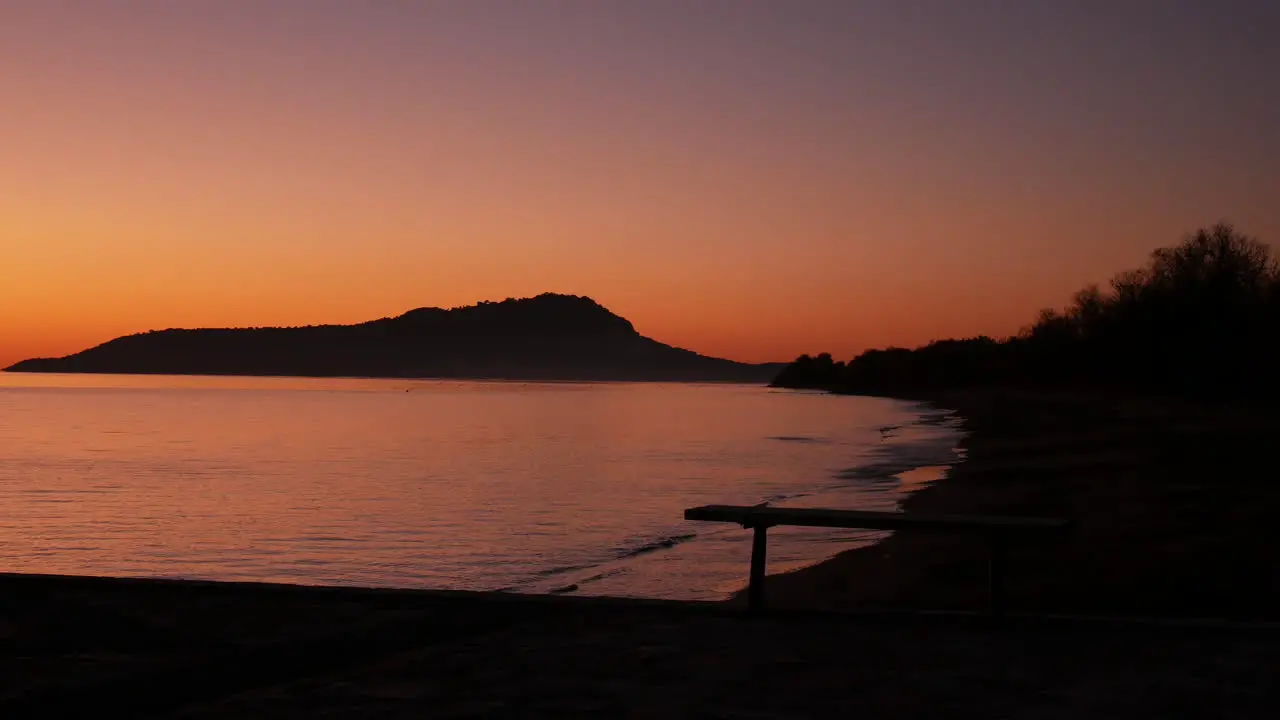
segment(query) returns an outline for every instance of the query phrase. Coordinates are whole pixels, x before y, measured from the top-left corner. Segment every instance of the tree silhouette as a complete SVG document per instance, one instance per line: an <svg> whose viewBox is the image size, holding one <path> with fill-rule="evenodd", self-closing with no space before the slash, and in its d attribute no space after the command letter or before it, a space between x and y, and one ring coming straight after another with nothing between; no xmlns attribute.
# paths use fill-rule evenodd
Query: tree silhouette
<svg viewBox="0 0 1280 720"><path fill-rule="evenodd" d="M1106 291L1093 284L1079 291L1064 310L1043 309L1035 321L1013 337L997 340L985 337L936 341L915 350L893 349L866 351L845 365L803 357L787 367L774 382L783 387L820 387L843 392L891 394L982 384L1058 384L1104 386L1199 395L1220 395L1280 386L1271 370L1280 359L1280 267L1268 246L1224 223L1192 232L1176 246L1154 250L1146 267L1117 274Z"/></svg>

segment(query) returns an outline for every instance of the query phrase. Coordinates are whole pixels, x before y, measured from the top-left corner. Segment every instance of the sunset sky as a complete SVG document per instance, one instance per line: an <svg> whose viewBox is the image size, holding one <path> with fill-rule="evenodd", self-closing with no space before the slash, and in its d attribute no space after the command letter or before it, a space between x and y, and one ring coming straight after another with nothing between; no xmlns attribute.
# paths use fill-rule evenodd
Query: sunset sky
<svg viewBox="0 0 1280 720"><path fill-rule="evenodd" d="M549 291L590 295L659 340L739 360L783 360L824 349L846 358L867 346L920 343L939 336L1012 333L1044 306L1064 304L1079 286L1141 263L1149 250L1223 218L1267 242L1280 241L1280 2L1133 0L552 1L6 0L0 4L0 367L29 356L65 355L121 334L155 328L356 322L428 305L449 306Z"/></svg>

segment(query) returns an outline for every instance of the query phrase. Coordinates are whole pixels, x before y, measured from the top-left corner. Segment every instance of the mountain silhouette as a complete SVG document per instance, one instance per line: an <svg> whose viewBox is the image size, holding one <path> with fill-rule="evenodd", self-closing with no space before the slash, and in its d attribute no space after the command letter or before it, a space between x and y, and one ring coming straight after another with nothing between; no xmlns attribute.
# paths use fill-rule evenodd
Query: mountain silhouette
<svg viewBox="0 0 1280 720"><path fill-rule="evenodd" d="M169 329L124 336L67 357L27 359L6 369L13 372L324 376L482 378L538 380L642 380L767 382L783 364L747 364L703 355L668 345L638 334L631 323L587 297L546 293L538 296L449 309L419 308L400 315L357 324L275 328L213 329Z"/></svg>

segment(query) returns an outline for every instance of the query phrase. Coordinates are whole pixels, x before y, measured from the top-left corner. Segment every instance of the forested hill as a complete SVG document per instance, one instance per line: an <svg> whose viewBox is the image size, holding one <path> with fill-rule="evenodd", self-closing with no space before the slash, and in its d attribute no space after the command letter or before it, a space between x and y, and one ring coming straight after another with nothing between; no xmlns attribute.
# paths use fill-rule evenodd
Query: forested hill
<svg viewBox="0 0 1280 720"><path fill-rule="evenodd" d="M935 341L916 349L890 348L867 351L845 363L828 355L802 356L784 369L772 383L779 387L824 389L846 393L924 398L941 391L965 387L1007 385L1131 391L1209 397L1280 396L1280 267L1270 247L1225 223L1188 234L1180 244L1155 250L1144 267L1117 274L1107 288L1085 287L1064 310L1046 309L1019 333L1007 338L983 337Z"/></svg>

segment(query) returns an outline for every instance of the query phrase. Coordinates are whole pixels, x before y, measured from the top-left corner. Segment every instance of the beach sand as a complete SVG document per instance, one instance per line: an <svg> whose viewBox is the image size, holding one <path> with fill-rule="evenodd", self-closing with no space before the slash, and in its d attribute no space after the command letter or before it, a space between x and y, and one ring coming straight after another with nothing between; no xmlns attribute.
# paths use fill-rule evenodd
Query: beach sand
<svg viewBox="0 0 1280 720"><path fill-rule="evenodd" d="M0 578L9 622L0 636L0 716L7 718L90 717L274 718L565 717L679 718L933 717L946 716L1060 718L1273 717L1279 707L1272 680L1280 659L1280 630L1169 628L1058 622L1018 623L999 631L964 617L786 614L749 619L720 603L712 604L226 584L10 576Z"/></svg>

